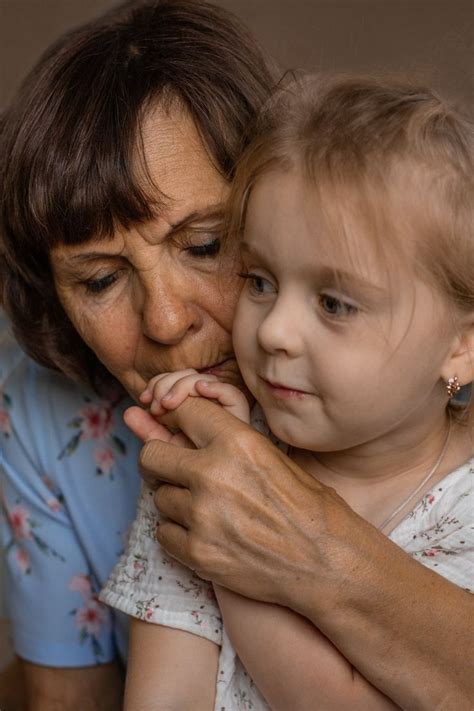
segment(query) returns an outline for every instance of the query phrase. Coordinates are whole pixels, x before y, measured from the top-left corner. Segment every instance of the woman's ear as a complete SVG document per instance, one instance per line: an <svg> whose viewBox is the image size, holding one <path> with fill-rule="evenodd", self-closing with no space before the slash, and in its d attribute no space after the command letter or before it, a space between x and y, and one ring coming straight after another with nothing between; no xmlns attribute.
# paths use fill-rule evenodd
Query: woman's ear
<svg viewBox="0 0 474 711"><path fill-rule="evenodd" d="M470 314L467 318L462 320L460 324L460 329L453 342L453 347L451 352L444 363L440 374L442 378L446 383L452 377L457 376L460 385L464 385L474 381L474 315Z"/></svg>

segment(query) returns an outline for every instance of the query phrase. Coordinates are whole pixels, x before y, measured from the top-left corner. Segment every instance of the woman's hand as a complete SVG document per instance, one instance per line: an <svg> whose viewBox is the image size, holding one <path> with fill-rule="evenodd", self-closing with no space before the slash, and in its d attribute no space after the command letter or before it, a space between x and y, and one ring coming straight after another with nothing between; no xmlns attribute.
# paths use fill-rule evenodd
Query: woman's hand
<svg viewBox="0 0 474 711"><path fill-rule="evenodd" d="M185 432L197 449L187 450L168 444L169 432L140 408L132 408L126 412L126 422L145 443L140 462L148 484L155 488L164 481L155 495L156 505L169 520L160 525L157 538L168 552L206 578L249 597L283 605L303 615L322 631L360 673L402 708L468 711L474 694L474 682L465 658L472 643L473 597L418 563L358 515L331 489L318 483L261 435L214 404L199 398L189 398L175 411L160 420Z"/></svg>
<svg viewBox="0 0 474 711"><path fill-rule="evenodd" d="M168 520L160 525L157 538L168 552L203 577L248 596L285 605L294 597L295 579L299 580L299 599L303 597L303 569L307 570L308 593L312 596L314 583L315 547L330 500L335 499L347 515L353 513L334 491L323 486L297 466L267 439L214 404L203 400L189 399L174 412L159 419L168 426L182 428L198 450L180 450L166 445L165 438L164 429L138 408L131 408L126 415L126 422L139 436L148 441L143 449L140 462L144 478L151 487L161 486L155 495L156 506Z"/></svg>

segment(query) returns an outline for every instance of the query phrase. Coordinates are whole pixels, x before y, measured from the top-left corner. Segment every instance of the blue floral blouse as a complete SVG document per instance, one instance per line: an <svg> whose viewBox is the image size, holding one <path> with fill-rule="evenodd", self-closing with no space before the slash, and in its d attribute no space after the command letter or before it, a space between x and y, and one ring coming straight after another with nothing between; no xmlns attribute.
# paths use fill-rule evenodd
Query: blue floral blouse
<svg viewBox="0 0 474 711"><path fill-rule="evenodd" d="M40 367L25 356L9 334L4 315L0 312L0 492L1 499L0 538L4 556L6 608L12 624L14 649L19 656L34 663L64 667L87 666L108 662L118 655L125 659L127 642L125 615L111 611L97 599L98 594L123 550L129 526L134 518L140 483L137 467L140 444L122 423L122 414L129 401L105 401L85 388L78 387L59 374Z"/></svg>

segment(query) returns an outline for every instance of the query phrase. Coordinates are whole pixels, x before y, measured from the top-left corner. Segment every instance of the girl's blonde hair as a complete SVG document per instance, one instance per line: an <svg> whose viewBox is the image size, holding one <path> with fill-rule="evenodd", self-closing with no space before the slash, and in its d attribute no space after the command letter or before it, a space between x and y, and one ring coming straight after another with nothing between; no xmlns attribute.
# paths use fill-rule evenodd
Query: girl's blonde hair
<svg viewBox="0 0 474 711"><path fill-rule="evenodd" d="M366 78L307 76L280 88L261 113L253 139L239 162L230 202L229 234L234 236L242 231L251 190L262 176L273 170L296 171L307 180L322 211L331 219L331 204L338 203L340 213L348 209L362 216L382 255L403 251L403 241L393 236L414 240L417 267L439 288L458 313L474 312L474 179L473 124L430 90Z"/></svg>

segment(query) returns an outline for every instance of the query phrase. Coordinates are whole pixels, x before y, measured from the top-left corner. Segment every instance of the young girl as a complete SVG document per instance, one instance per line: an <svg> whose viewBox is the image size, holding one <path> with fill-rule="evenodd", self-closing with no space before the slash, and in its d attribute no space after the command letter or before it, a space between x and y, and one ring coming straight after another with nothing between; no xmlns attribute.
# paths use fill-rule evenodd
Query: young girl
<svg viewBox="0 0 474 711"><path fill-rule="evenodd" d="M189 371L161 375L151 381L140 399L159 418L189 396L207 396L266 433L265 420L278 444L294 463L337 492L358 513L414 558L460 587L470 589L473 559L472 497L473 451L469 429L453 398L474 376L474 319L473 158L471 126L428 91L362 80L306 80L280 92L263 114L257 133L238 170L231 200L230 230L241 233L244 284L234 325L235 352L248 389L258 403L251 416L244 394L210 375ZM399 708L337 651L337 640L329 640L305 619L283 608L249 600L216 586L217 608L208 585L161 552L154 539L156 519L150 493L145 491L127 553L111 577L102 599L134 616L126 708L221 709L300 709L359 710ZM192 447L181 435L168 435L170 442Z"/></svg>

